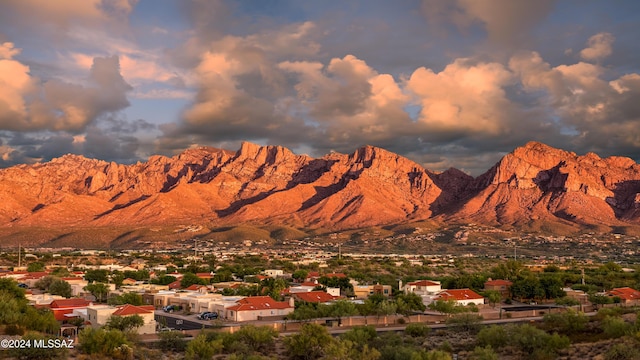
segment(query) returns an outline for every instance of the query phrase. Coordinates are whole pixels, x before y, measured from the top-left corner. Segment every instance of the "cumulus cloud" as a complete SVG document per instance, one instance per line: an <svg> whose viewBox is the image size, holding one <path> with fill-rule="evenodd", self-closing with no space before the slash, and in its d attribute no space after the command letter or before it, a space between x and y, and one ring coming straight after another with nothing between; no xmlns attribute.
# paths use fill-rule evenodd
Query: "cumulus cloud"
<svg viewBox="0 0 640 360"><path fill-rule="evenodd" d="M348 55L343 58L332 58L326 67L316 62L283 62L279 64L280 68L297 75L299 80L295 86L297 97L321 134L327 145L342 148L354 143L374 143L387 142L404 132L409 132L412 124L410 117L403 109L409 98L390 74L379 74L364 61L352 55Z"/></svg>
<svg viewBox="0 0 640 360"><path fill-rule="evenodd" d="M55 37L68 32L76 26L89 27L112 25L111 29L116 30L125 23L128 16L132 11L137 0L85 0L81 1L71 0L44 1L40 0L8 0L3 2L4 11L0 12L0 21L9 24L18 29L25 29L31 32L38 31L44 36L51 36Z"/></svg>
<svg viewBox="0 0 640 360"><path fill-rule="evenodd" d="M10 42L2 44L3 54L11 56L0 59L0 119L0 129L18 131L49 130L57 130L80 131L101 115L120 110L130 105L125 94L132 89L121 76L117 57L95 58L85 84L73 84L57 79L43 81L31 75L29 67L12 58L19 53Z"/></svg>
<svg viewBox="0 0 640 360"><path fill-rule="evenodd" d="M475 64L467 59L458 59L439 73L434 73L431 69L421 68L417 69L411 76L407 84L408 88L416 95L422 108L418 120L424 124L432 133L459 133L459 136L471 136L475 134L486 134L494 136L500 135L509 130L508 123L510 118L514 116L513 106L507 98L504 88L512 83L512 74L499 63L483 63Z"/></svg>
<svg viewBox="0 0 640 360"><path fill-rule="evenodd" d="M490 40L501 45L516 46L529 35L530 30L543 20L552 10L556 0L528 1L496 0L458 0L454 1L444 0L422 0L422 10L428 21L441 26L444 18L466 32L473 23L481 23L485 28Z"/></svg>
<svg viewBox="0 0 640 360"><path fill-rule="evenodd" d="M573 149L580 151L597 151L604 155L619 153L635 154L640 144L640 107L635 99L640 95L640 75L634 73L621 76L612 80L608 80L612 75L608 69L600 65L582 62L552 66L543 60L539 54L535 52L517 54L509 61L509 66L521 80L523 90L538 96L538 104L546 108L545 116L557 118L566 131L570 132Z"/></svg>
<svg viewBox="0 0 640 360"><path fill-rule="evenodd" d="M293 136L296 132L304 133L306 126L298 121L293 121L287 114L289 103L286 97L289 87L284 71L278 68L277 64L280 59L314 50L309 50L312 25L305 23L285 27L281 30L241 37L237 36L226 36L209 44L200 57L200 61L195 70L198 90L194 103L183 113L184 125L191 134L207 134L211 140L220 141L226 139L260 138L283 139Z"/></svg>
<svg viewBox="0 0 640 360"><path fill-rule="evenodd" d="M612 51L612 45L616 38L610 33L603 32L595 35L590 38L587 43L588 47L580 51L580 55L584 60L591 61L596 61L601 60L611 55Z"/></svg>

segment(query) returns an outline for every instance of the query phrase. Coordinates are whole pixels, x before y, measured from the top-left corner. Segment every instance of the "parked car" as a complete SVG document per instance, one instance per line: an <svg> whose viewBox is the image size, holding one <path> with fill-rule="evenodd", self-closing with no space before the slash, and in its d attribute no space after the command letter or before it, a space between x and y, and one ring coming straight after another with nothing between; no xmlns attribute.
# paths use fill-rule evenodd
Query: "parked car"
<svg viewBox="0 0 640 360"><path fill-rule="evenodd" d="M211 312L207 311L205 312L203 312L197 315L197 318L201 320L204 320L204 317L208 315L209 314L211 314Z"/></svg>
<svg viewBox="0 0 640 360"><path fill-rule="evenodd" d="M159 328L158 328L157 332L168 332L176 330L174 328L166 327L161 327Z"/></svg>
<svg viewBox="0 0 640 360"><path fill-rule="evenodd" d="M218 318L218 314L215 312L204 312L198 315L198 319L203 320L209 320L216 319Z"/></svg>
<svg viewBox="0 0 640 360"><path fill-rule="evenodd" d="M168 305L163 308L163 310L164 312L171 313L175 311L179 311L182 310L182 307L178 305Z"/></svg>

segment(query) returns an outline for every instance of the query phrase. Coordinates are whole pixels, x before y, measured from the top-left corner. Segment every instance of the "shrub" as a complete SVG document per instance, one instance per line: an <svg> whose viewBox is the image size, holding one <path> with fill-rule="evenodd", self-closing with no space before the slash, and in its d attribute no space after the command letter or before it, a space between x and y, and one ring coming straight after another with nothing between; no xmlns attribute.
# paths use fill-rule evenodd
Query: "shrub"
<svg viewBox="0 0 640 360"><path fill-rule="evenodd" d="M464 314L459 314L447 319L446 323L450 325L453 328L459 331L476 332L480 329L482 317L476 314L470 313L462 313Z"/></svg>
<svg viewBox="0 0 640 360"><path fill-rule="evenodd" d="M209 341L206 334L199 334L196 338L189 342L186 349L185 356L186 359L194 360L198 360L211 359L213 356L221 351L223 347L222 340L218 339L218 340Z"/></svg>
<svg viewBox="0 0 640 360"><path fill-rule="evenodd" d="M420 323L411 323L406 326L405 331L406 334L412 337L423 337L427 335L428 335L431 330L431 328L424 324Z"/></svg>
<svg viewBox="0 0 640 360"><path fill-rule="evenodd" d="M582 313L571 310L562 313L548 314L544 315L544 324L546 329L568 335L574 334L583 331L589 321L588 317Z"/></svg>
<svg viewBox="0 0 640 360"><path fill-rule="evenodd" d="M44 360L65 359L67 356L67 349L63 347L55 348L39 348L33 345L33 341L40 341L44 340L45 342L50 338L34 332L30 332L24 335L22 339L31 342L32 346L19 349L12 349L8 351L11 357L24 360Z"/></svg>
<svg viewBox="0 0 640 360"><path fill-rule="evenodd" d="M627 335L631 333L633 329L633 325L624 321L622 318L616 317L606 317L602 322L602 328L605 335L610 338L618 338Z"/></svg>
<svg viewBox="0 0 640 360"><path fill-rule="evenodd" d="M479 346L486 347L491 347L495 349L500 348L506 345L508 341L508 337L507 332L504 326L496 325L491 325L480 330L476 338Z"/></svg>
<svg viewBox="0 0 640 360"><path fill-rule="evenodd" d="M112 357L119 357L127 349L122 346L128 346L129 342L126 336L122 331L114 329L110 330L87 328L78 333L79 348L83 353L90 354L97 354Z"/></svg>
<svg viewBox="0 0 640 360"><path fill-rule="evenodd" d="M617 344L611 347L605 354L604 359L607 360L635 360L640 359L640 350L636 347L630 344L624 344L620 343L622 344Z"/></svg>
<svg viewBox="0 0 640 360"><path fill-rule="evenodd" d="M171 331L167 332L162 332L158 334L160 339L159 344L160 349L164 351L184 352L186 348L187 344L182 333L177 331Z"/></svg>
<svg viewBox="0 0 640 360"><path fill-rule="evenodd" d="M487 346L485 347L476 347L472 353L470 357L473 360L498 360L499 358L498 356L491 346Z"/></svg>

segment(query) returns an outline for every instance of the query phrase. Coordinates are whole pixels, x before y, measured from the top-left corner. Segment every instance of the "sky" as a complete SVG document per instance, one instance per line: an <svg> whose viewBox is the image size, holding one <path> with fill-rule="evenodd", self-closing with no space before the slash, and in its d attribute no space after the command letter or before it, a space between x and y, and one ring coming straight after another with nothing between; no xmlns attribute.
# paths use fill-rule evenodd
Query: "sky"
<svg viewBox="0 0 640 360"><path fill-rule="evenodd" d="M581 154L593 151L601 156L620 155L640 161L640 1L556 0L329 0L325 1L283 0L226 1L222 0L4 0L0 2L0 167L42 162L70 153L121 163L144 161L153 153L171 156L191 147L208 146L237 150L242 141L289 147L293 152L318 157L331 152L350 153L364 145L378 146L410 158L431 171L441 171L453 166L475 176L485 171L507 153L532 140Z"/></svg>

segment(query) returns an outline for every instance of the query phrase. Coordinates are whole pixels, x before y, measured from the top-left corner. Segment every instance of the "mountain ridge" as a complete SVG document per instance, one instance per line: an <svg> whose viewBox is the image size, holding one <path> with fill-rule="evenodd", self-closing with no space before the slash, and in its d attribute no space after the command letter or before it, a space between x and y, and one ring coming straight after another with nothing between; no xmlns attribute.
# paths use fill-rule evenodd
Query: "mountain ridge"
<svg viewBox="0 0 640 360"><path fill-rule="evenodd" d="M125 165L68 154L45 163L22 165L0 170L0 224L4 227L91 227L127 225L148 226L191 223L221 226L246 223L272 225L279 224L299 228L339 230L394 224L431 219L446 222L473 222L496 226L532 228L535 222L556 223L579 228L640 226L640 165L628 158L614 156L604 159L593 153L580 155L536 142L530 142L506 155L484 174L474 178L454 168L441 172L431 171L402 156L378 147L362 146L350 154L331 153L319 158L296 154L281 146L265 146L244 142L236 152L208 147L189 149L172 157L156 155L143 162Z"/></svg>

